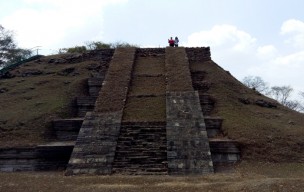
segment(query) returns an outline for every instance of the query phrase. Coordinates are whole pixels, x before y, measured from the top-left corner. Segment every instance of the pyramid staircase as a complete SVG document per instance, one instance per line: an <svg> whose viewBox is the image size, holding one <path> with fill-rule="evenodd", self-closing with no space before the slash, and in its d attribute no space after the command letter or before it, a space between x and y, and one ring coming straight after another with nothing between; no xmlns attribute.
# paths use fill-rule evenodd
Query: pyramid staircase
<svg viewBox="0 0 304 192"><path fill-rule="evenodd" d="M54 121L54 126L59 140L77 140L66 171L66 175L85 174L138 174L143 175L147 174L158 175L168 174L172 175L195 174L203 174L221 170L221 164L234 164L240 157L240 153L235 142L217 137L221 134L222 118L211 116L216 101L207 93L212 83L204 81L204 71L189 70L193 64L210 61L210 48L185 48L147 49L121 48L116 50L106 75L88 80L90 97L78 97L76 102L78 107L78 119L60 120ZM149 85L160 85L148 90ZM119 78L119 82L115 81Z"/></svg>

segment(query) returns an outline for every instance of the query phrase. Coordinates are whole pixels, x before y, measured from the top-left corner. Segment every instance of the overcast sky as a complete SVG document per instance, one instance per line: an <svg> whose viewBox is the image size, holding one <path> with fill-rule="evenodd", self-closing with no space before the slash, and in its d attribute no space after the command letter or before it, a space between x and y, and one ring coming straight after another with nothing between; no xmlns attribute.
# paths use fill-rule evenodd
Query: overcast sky
<svg viewBox="0 0 304 192"><path fill-rule="evenodd" d="M298 0L0 0L0 24L6 28L15 32L16 41L20 47L27 48L41 46L40 53L45 54L54 53L60 48L82 45L89 41L102 41L107 43L119 41L123 41L143 47L167 47L167 39L171 36L179 36L181 46L194 47L210 46L212 59L235 77L240 80L249 75L262 77L270 86L279 85L277 86L290 85L295 89L295 96L298 91L304 91L304 1Z"/></svg>

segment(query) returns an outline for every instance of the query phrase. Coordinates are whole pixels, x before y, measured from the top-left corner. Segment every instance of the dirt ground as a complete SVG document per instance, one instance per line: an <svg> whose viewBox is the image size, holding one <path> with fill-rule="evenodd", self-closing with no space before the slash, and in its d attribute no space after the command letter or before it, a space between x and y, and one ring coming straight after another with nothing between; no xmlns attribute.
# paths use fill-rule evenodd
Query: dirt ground
<svg viewBox="0 0 304 192"><path fill-rule="evenodd" d="M302 192L304 188L304 164L280 164L258 163L243 162L237 166L235 172L231 173L212 174L205 176L125 176L121 175L105 176L74 176L70 177L64 176L64 172L44 172L12 173L0 173L0 191L11 192L27 191L34 192L38 191L51 192L73 191L78 192L86 191L95 192L99 191L106 192L130 192L134 191L155 192L168 192L172 191L195 192L202 192L206 191L210 192L255 191L264 192L262 191Z"/></svg>

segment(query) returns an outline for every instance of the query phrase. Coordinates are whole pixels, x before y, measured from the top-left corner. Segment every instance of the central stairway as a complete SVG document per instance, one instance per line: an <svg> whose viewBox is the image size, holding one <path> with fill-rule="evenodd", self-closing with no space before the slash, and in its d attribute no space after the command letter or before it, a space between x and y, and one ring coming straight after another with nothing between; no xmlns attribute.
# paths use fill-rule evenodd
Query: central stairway
<svg viewBox="0 0 304 192"><path fill-rule="evenodd" d="M133 73L131 82L124 110L122 123L116 149L116 153L113 165L113 173L123 174L158 175L168 174L167 163L167 146L166 135L165 112L165 93L166 89L165 84L165 53L164 49L139 49L136 54Z"/></svg>

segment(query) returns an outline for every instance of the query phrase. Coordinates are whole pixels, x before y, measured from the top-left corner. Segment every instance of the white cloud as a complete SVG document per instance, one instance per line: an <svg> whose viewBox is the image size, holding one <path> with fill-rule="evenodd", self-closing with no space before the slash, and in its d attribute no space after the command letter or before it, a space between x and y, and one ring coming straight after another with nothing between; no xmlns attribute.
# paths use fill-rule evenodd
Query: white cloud
<svg viewBox="0 0 304 192"><path fill-rule="evenodd" d="M304 22L303 22L299 20L291 19L284 22L281 27L281 34L284 35L288 35L289 37L286 42L287 43L297 48L304 48Z"/></svg>
<svg viewBox="0 0 304 192"><path fill-rule="evenodd" d="M272 45L264 45L266 46L261 46L257 48L257 57L261 59L265 60L273 58L277 55L278 50Z"/></svg>
<svg viewBox="0 0 304 192"><path fill-rule="evenodd" d="M196 46L207 45L212 47L221 48L227 48L231 49L231 48L235 51L242 52L246 51L250 49L255 45L256 39L254 38L249 34L243 31L238 29L236 26L230 25L215 25L211 30L207 31L202 31L191 34L188 38L188 42L185 44L188 46Z"/></svg>
<svg viewBox="0 0 304 192"><path fill-rule="evenodd" d="M29 48L36 46L42 46L42 49L58 49L63 47L72 46L79 44L83 44L85 41L94 40L102 40L103 22L103 9L108 5L127 2L127 0L85 0L87 1L79 0L67 1L59 0L24 0L27 4L26 8L19 9L14 12L3 19L1 22L5 28L9 29L14 31L19 46Z"/></svg>
<svg viewBox="0 0 304 192"><path fill-rule="evenodd" d="M287 66L289 68L303 68L302 73L304 70L304 51L300 51L300 52L293 53L285 56L277 57L274 61L275 64L282 66Z"/></svg>

